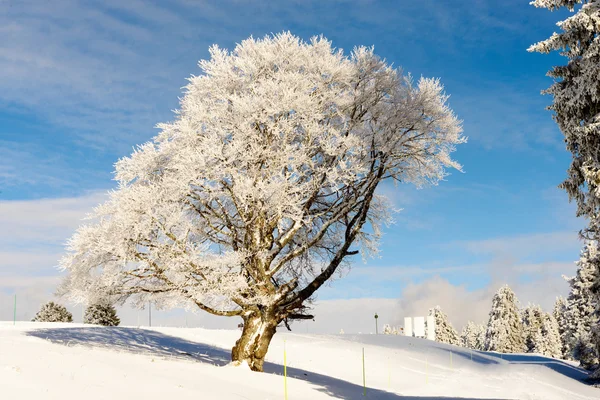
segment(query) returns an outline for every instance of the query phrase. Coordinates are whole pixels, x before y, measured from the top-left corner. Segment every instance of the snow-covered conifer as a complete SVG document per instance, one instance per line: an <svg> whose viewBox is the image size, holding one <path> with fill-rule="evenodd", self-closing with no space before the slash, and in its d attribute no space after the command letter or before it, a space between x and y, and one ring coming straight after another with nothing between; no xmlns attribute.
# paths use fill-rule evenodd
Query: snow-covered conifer
<svg viewBox="0 0 600 400"><path fill-rule="evenodd" d="M525 345L523 335L523 327L521 317L519 311L519 303L513 291L506 285L499 289L493 298L492 305L486 330L485 343L484 347L486 351L495 351L505 353L519 353L525 351Z"/></svg>
<svg viewBox="0 0 600 400"><path fill-rule="evenodd" d="M600 260L596 241L588 241L582 251L580 259L577 263L578 267L577 273L574 277L566 278L571 288L566 303L566 311L564 315L566 352L576 360L582 361L582 365L591 366L598 355L594 350L596 346L591 342L595 337L591 334L592 328L598 324L598 317L596 312L597 300L592 288L598 277L598 267Z"/></svg>
<svg viewBox="0 0 600 400"><path fill-rule="evenodd" d="M112 305L108 304L98 303L100 304L93 304L87 307L84 314L84 318L83 322L86 324L93 324L107 326L117 326L121 323L116 313L116 309Z"/></svg>
<svg viewBox="0 0 600 400"><path fill-rule="evenodd" d="M600 96L600 43L598 36L600 32L600 0L535 0L530 3L537 7L552 9L566 8L575 14L557 24L562 32L553 33L551 37L531 46L528 50L543 53L558 51L567 58L566 65L553 67L548 74L555 81L544 93L553 95L553 104L548 108L554 112L553 116L564 136L567 149L572 153L572 162L567 174L567 179L560 185L577 204L577 214L589 216L588 236L593 239L600 239L600 221L597 217L600 213L600 171ZM582 5L576 10L578 4Z"/></svg>
<svg viewBox="0 0 600 400"><path fill-rule="evenodd" d="M416 83L375 55L372 48L358 47L347 57L322 36L305 42L288 32L263 38L242 40L233 51L210 47L211 59L200 61L201 74L190 78L174 122L160 124L161 133L115 165L118 188L105 203L95 210L93 223L80 228L71 240L60 266L69 273L61 289L75 300L92 302L97 293L112 293L112 303L130 298L138 305L150 300L163 306L193 306L218 316L240 316L244 321L243 333L232 350L232 360L261 372L270 341L281 321L311 318L304 307L318 289L350 264L352 256L362 252L363 258L376 253L382 226L391 221L391 208L385 198L376 193L379 183L388 179L420 185L441 180L449 168L461 168L450 156L457 144L465 142L460 122L446 104L447 98L438 80L422 78Z"/></svg>
<svg viewBox="0 0 600 400"><path fill-rule="evenodd" d="M558 358L562 357L561 341L557 322L553 315L548 313L542 312L541 319L542 321L532 341L534 346L531 352L551 357Z"/></svg>
<svg viewBox="0 0 600 400"><path fill-rule="evenodd" d="M480 332L480 327L476 324L469 320L461 333L461 345L464 347L474 349L478 349L478 343Z"/></svg>
<svg viewBox="0 0 600 400"><path fill-rule="evenodd" d="M398 329L394 326L392 329L392 330L391 334L393 335L397 335L399 334Z"/></svg>
<svg viewBox="0 0 600 400"><path fill-rule="evenodd" d="M72 314L63 306L52 301L48 302L49 303L44 304L32 320L32 321L37 322L72 322Z"/></svg>
<svg viewBox="0 0 600 400"><path fill-rule="evenodd" d="M581 367L589 370L596 367L599 361L598 355L598 351L592 331L588 332L585 332L576 337L573 348L573 358L580 362Z"/></svg>
<svg viewBox="0 0 600 400"><path fill-rule="evenodd" d="M566 334L566 314L567 308L566 299L559 295L556 300L553 311L553 315L557 322L558 328L561 344L561 358L566 359L570 359L571 357L568 350L565 334Z"/></svg>
<svg viewBox="0 0 600 400"><path fill-rule="evenodd" d="M539 305L533 305L529 304L521 313L523 326L523 335L527 352L533 352L536 345L535 341L538 337L538 333L540 330L543 323L543 317L544 313Z"/></svg>
<svg viewBox="0 0 600 400"><path fill-rule="evenodd" d="M535 0L530 4L552 10L564 7L576 14L557 24L562 32L554 34L548 39L531 46L529 50L545 53L556 51L567 58L567 65L554 67L548 75L554 78L554 83L545 93L553 94L553 105L548 107L555 112L553 116L564 136L567 148L572 154L572 163L567 172L567 179L560 185L577 204L577 214L588 217L588 225L584 230L584 236L589 239L600 240L600 151L600 78L600 0ZM588 324L584 317L583 323L578 324L571 319L571 325L567 332L567 352L574 350L576 345L578 355L587 359L597 357L600 352L600 335L590 334L590 330L580 328ZM600 324L600 310L593 321L593 329ZM596 299L596 303L600 303L600 283ZM596 275L600 275L600 265L596 264Z"/></svg>
<svg viewBox="0 0 600 400"><path fill-rule="evenodd" d="M441 311L440 305L429 310L429 316L434 315L435 325L435 341L442 343L446 343L454 345L460 346L461 344L459 336L457 332L452 326L448 319L447 315Z"/></svg>

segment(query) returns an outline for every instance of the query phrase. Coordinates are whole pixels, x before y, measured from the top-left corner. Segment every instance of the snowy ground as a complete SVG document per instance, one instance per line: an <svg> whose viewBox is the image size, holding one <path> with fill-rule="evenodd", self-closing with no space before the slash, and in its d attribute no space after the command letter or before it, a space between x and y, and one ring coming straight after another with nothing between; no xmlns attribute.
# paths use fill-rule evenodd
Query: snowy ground
<svg viewBox="0 0 600 400"><path fill-rule="evenodd" d="M5 399L86 399L165 399L167 395L179 400L186 399L284 399L283 348L285 339L288 366L288 399L363 399L362 348L365 352L367 398L387 400L396 399L572 399L600 399L600 390L580 382L587 374L570 363L528 354L503 356L491 353L480 353L419 339L379 335L311 335L280 332L276 334L267 357L266 373L261 374L228 365L230 349L239 335L239 331L174 328L108 328L68 324L16 322L16 326L0 321L0 398Z"/></svg>

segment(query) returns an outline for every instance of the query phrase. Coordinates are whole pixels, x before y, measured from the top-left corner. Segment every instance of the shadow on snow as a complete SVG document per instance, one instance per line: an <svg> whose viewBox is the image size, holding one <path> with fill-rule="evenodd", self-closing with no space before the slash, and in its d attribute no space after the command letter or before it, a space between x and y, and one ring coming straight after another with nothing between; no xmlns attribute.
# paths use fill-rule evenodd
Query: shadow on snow
<svg viewBox="0 0 600 400"><path fill-rule="evenodd" d="M220 348L167 335L155 331L142 329L118 327L90 327L88 328L60 328L40 329L27 332L27 335L47 340L51 342L68 346L73 345L80 345L97 348L101 348L173 359L193 361L220 366L226 365L231 361L230 352ZM305 381L318 387L316 389L335 398L350 399L363 399L363 386L336 378L293 367L287 367L289 377ZM411 400L478 400L473 398L404 396L377 389L367 388L367 398L382 400L392 400L396 399ZM265 362L264 367L265 373L281 375L283 371L283 366L275 363Z"/></svg>
<svg viewBox="0 0 600 400"><path fill-rule="evenodd" d="M511 364L518 364L541 365L551 369L556 372L578 381L584 382L589 375L588 371L568 363L563 360L532 354L513 354L485 353L488 357L501 358Z"/></svg>

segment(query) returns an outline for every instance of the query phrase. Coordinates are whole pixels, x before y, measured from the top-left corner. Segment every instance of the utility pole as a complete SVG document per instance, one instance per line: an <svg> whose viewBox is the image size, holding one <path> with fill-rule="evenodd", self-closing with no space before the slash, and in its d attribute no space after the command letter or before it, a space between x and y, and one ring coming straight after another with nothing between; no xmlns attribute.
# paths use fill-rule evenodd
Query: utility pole
<svg viewBox="0 0 600 400"><path fill-rule="evenodd" d="M376 330L376 334L378 334L378 325L377 321L378 319L378 315L376 312L374 316L375 320Z"/></svg>

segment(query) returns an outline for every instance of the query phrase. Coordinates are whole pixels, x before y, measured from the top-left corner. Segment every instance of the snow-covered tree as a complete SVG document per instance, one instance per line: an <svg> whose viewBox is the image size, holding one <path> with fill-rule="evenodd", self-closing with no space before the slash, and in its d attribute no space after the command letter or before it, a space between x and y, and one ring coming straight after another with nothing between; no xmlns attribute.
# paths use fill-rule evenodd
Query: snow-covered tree
<svg viewBox="0 0 600 400"><path fill-rule="evenodd" d="M525 351L526 347L524 342L523 333L523 326L519 310L519 303L513 291L506 285L499 289L493 298L492 305L486 330L485 343L484 347L486 351L495 351L505 353L517 353Z"/></svg>
<svg viewBox="0 0 600 400"><path fill-rule="evenodd" d="M556 319L561 343L561 358L566 359L571 359L571 355L569 353L566 341L566 317L567 305L566 300L562 296L558 296L556 300L553 311L553 317Z"/></svg>
<svg viewBox="0 0 600 400"><path fill-rule="evenodd" d="M477 329L478 335L477 333L476 349L479 350L484 350L485 348L485 343L486 333L487 329L485 325L481 324L477 324Z"/></svg>
<svg viewBox="0 0 600 400"><path fill-rule="evenodd" d="M87 307L85 311L84 316L83 322L86 324L93 324L107 326L117 326L121 323L116 313L116 309L112 305L104 303L100 303L98 304L93 304Z"/></svg>
<svg viewBox="0 0 600 400"><path fill-rule="evenodd" d="M591 333L593 328L598 324L598 316L596 310L597 298L591 289L598 278L598 266L600 262L597 241L588 241L581 253L580 259L577 263L578 267L576 276L570 278L566 278L570 286L570 291L566 303L566 310L564 315L565 323L565 341L567 349L567 353L577 360L581 361L582 365L591 366L598 357L593 341L594 337Z"/></svg>
<svg viewBox="0 0 600 400"><path fill-rule="evenodd" d="M435 341L442 343L446 343L455 345L460 346L460 340L459 336L457 332L452 326L448 319L447 315L441 311L440 305L429 310L429 316L434 315L435 327Z"/></svg>
<svg viewBox="0 0 600 400"><path fill-rule="evenodd" d="M391 333L393 335L398 335L399 333L398 329L396 328L398 327L393 327Z"/></svg>
<svg viewBox="0 0 600 400"><path fill-rule="evenodd" d="M243 40L231 53L215 46L210 49L211 59L199 62L203 74L191 77L174 122L159 125L159 135L116 164L117 191L112 192L108 201L95 210L93 222L80 228L68 244L68 253L59 264L69 273L60 290L75 300L93 302L96 296L110 294L112 303L130 298L139 305L149 300L162 306L193 306L218 316L240 316L244 322L243 334L232 349L232 360L260 371L276 326L289 320L313 317L306 314L306 304L323 284L350 263L351 256L360 253L352 246L360 246L363 257L376 253L382 224L390 222L390 204L376 191L381 182L436 183L446 175L446 168L461 168L450 156L456 144L465 142L460 122L446 104L447 98L438 80L421 78L416 84L365 47L358 47L347 57L324 38L316 37L307 43L287 32L270 37Z"/></svg>
<svg viewBox="0 0 600 400"><path fill-rule="evenodd" d="M597 366L599 361L598 354L598 348L597 350L595 339L591 331L580 334L575 340L573 348L573 358L580 362L581 367L589 370Z"/></svg>
<svg viewBox="0 0 600 400"><path fill-rule="evenodd" d="M485 327L481 324L476 324L471 321L468 321L467 325L464 327L460 337L462 346L465 347L478 350L483 350L485 341Z"/></svg>
<svg viewBox="0 0 600 400"><path fill-rule="evenodd" d="M566 147L572 154L572 163L567 172L567 179L560 185L577 204L577 215L588 217L588 225L582 232L587 239L600 240L600 151L600 78L600 0L535 0L530 4L552 10L566 8L575 14L557 24L562 32L554 34L548 39L531 46L529 50L545 53L556 51L567 58L567 65L554 67L548 75L554 78L554 84L544 92L553 95L553 104L549 107L554 113L554 117L565 138ZM600 335L591 334L587 331L579 332L570 330L578 336L567 337L569 350L574 349L574 343L579 343L577 353L586 357L594 353L600 353ZM600 303L600 263L595 263L599 282L593 292L596 303ZM600 310L597 311L591 333L600 326ZM584 343L590 339L593 343Z"/></svg>
<svg viewBox="0 0 600 400"><path fill-rule="evenodd" d="M344 330L342 329L341 328L339 334L341 335L345 334Z"/></svg>
<svg viewBox="0 0 600 400"><path fill-rule="evenodd" d="M543 312L541 317L542 321L532 341L534 343L534 347L531 352L555 358L561 358L562 354L560 335L557 321L552 314Z"/></svg>
<svg viewBox="0 0 600 400"><path fill-rule="evenodd" d="M389 324L384 324L383 329L383 333L387 335L393 334L392 333L392 329Z"/></svg>
<svg viewBox="0 0 600 400"><path fill-rule="evenodd" d="M477 345L478 337L479 333L477 325L471 321L468 321L462 331L460 336L461 346L473 349L477 349Z"/></svg>
<svg viewBox="0 0 600 400"><path fill-rule="evenodd" d="M555 33L549 38L531 46L528 50L543 53L558 51L567 58L567 65L556 66L547 74L554 79L554 83L544 93L553 95L553 104L548 108L554 112L553 116L564 136L567 149L572 153L572 161L566 180L560 185L577 204L577 214L590 217L590 224L586 230L592 239L597 239L600 233L598 216L600 211L600 197L597 189L600 187L600 105L600 43L598 39L600 32L600 0L534 0L531 5L552 10L564 8L576 13L567 19L558 23L561 33Z"/></svg>
<svg viewBox="0 0 600 400"><path fill-rule="evenodd" d="M72 314L63 306L52 301L48 302L49 303L44 304L32 320L32 321L37 322L72 322Z"/></svg>
<svg viewBox="0 0 600 400"><path fill-rule="evenodd" d="M523 326L523 335L526 348L526 352L533 352L536 345L535 341L538 337L538 333L540 330L543 323L543 317L544 313L539 305L533 305L529 304L521 313L521 315Z"/></svg>

